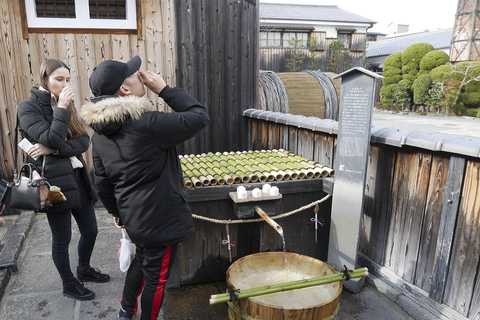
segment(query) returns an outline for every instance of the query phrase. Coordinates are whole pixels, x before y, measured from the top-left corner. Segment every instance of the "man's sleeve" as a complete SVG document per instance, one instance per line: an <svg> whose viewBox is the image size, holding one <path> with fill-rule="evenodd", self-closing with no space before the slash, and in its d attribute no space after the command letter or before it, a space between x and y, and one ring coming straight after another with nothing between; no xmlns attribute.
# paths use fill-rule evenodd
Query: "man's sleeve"
<svg viewBox="0 0 480 320"><path fill-rule="evenodd" d="M119 218L119 214L116 202L114 191L114 184L110 180L107 175L103 164L100 157L96 153L93 148L93 159L95 171L95 183L97 188L97 192L99 197L107 211L112 215Z"/></svg>
<svg viewBox="0 0 480 320"><path fill-rule="evenodd" d="M164 148L174 146L191 138L207 126L210 121L207 111L199 102L182 89L177 87L173 88L166 86L159 95L175 112L173 113L153 112L150 119L150 125L154 134L160 142L160 146Z"/></svg>

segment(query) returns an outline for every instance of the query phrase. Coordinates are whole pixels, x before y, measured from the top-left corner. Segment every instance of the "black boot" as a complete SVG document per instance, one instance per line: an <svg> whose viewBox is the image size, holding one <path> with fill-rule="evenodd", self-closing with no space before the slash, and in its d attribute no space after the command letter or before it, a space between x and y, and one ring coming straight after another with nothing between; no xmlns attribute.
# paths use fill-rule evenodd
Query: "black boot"
<svg viewBox="0 0 480 320"><path fill-rule="evenodd" d="M100 283L107 282L110 280L110 276L107 274L102 274L100 270L96 268L86 267L88 268L80 267L81 266L77 267L77 273L78 279L79 279L86 282L96 282Z"/></svg>
<svg viewBox="0 0 480 320"><path fill-rule="evenodd" d="M90 300L94 298L95 294L91 291L88 289L84 287L83 282L75 278L74 279L74 280L70 282L63 285L63 295L71 298L83 301L84 300Z"/></svg>

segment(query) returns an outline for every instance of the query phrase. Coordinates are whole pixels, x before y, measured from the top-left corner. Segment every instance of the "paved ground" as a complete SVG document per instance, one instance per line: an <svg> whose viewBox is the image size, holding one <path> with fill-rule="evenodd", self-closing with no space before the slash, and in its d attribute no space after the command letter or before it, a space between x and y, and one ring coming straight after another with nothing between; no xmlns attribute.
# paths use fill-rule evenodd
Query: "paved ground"
<svg viewBox="0 0 480 320"><path fill-rule="evenodd" d="M464 117L444 116L440 114L434 114L425 116L417 113L397 113L390 111L374 110L373 115L373 126L378 127L384 127L395 128L402 131L424 131L440 135L453 135L462 137L474 141L480 142L480 118Z"/></svg>
<svg viewBox="0 0 480 320"><path fill-rule="evenodd" d="M0 237L3 247L0 253L0 261L5 262L17 257L19 272L10 276L10 272L0 272L0 293L2 298L0 305L0 319L9 320L38 320L42 319L63 320L71 320L116 319L124 277L124 273L119 270L116 255L121 232L113 226L109 216L103 208L96 208L99 227L99 235L93 256L92 265L111 275L111 282L104 284L88 284L88 287L96 293L96 299L89 301L81 302L70 299L63 296L59 277L53 265L50 250L50 233L45 214L23 213L19 215L7 216L7 226L1 229ZM212 294L225 291L225 282L215 282L169 289L160 319L169 320L205 320L228 319L226 304L210 306L208 300ZM395 320L414 319L372 286L368 285L356 295L346 291L342 294L337 320L351 320L384 319ZM71 246L71 260L73 267L77 258L75 246L78 237L78 233L74 227L74 239ZM416 314L419 312L416 307L408 307L415 310ZM423 317L415 319L432 319L432 317Z"/></svg>

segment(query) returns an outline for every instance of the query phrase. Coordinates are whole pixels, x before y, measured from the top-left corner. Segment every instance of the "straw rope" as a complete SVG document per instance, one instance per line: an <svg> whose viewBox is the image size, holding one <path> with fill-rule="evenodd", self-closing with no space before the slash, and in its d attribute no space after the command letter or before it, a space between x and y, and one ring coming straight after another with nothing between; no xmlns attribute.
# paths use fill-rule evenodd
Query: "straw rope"
<svg viewBox="0 0 480 320"><path fill-rule="evenodd" d="M261 218L252 219L224 220L215 219L202 216L194 214L191 215L197 219L206 221L219 224L235 224L244 223L261 222L265 220ZM330 198L332 196L328 193L324 198L318 200L294 210L286 213L281 214L277 216L272 216L271 219L275 220L284 218L295 214L301 211L305 210L323 202Z"/></svg>

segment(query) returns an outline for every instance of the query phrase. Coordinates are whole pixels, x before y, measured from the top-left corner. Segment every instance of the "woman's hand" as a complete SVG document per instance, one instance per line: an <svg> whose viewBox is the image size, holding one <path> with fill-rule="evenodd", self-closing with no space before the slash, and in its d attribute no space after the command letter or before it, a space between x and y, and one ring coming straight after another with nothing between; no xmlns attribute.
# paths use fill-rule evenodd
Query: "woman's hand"
<svg viewBox="0 0 480 320"><path fill-rule="evenodd" d="M34 145L28 150L29 157L30 156L33 158L37 158L44 155L48 155L53 153L56 151L54 150L49 148L43 145L43 144L38 143Z"/></svg>
<svg viewBox="0 0 480 320"><path fill-rule="evenodd" d="M74 91L72 87L70 86L65 86L59 95L58 101L57 104L58 107L66 109L74 97Z"/></svg>

